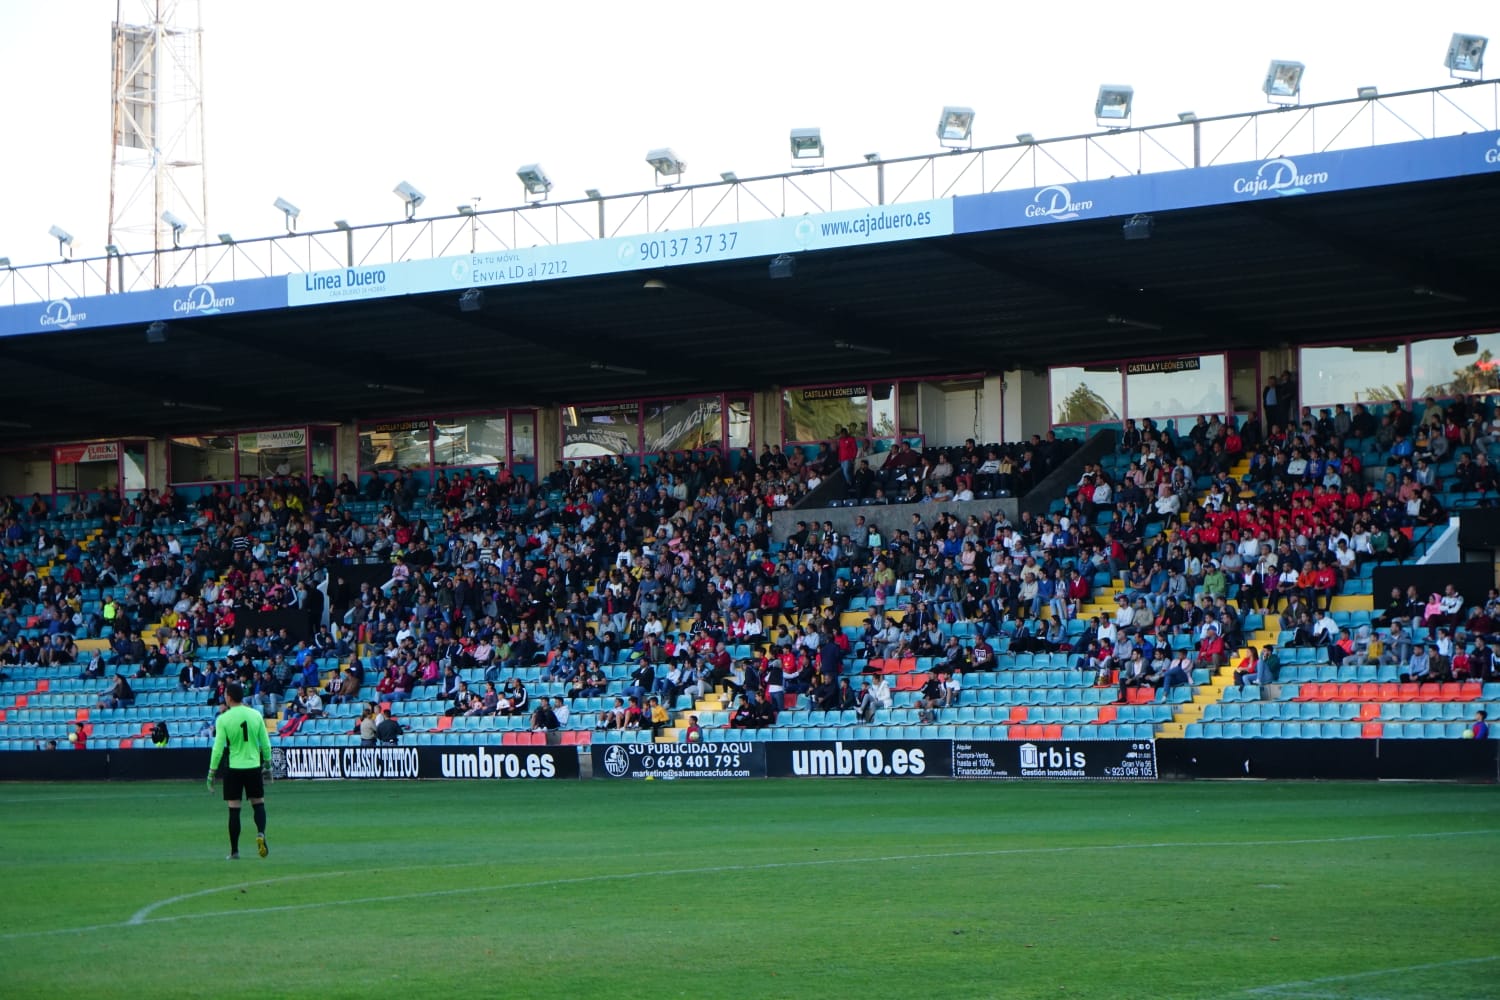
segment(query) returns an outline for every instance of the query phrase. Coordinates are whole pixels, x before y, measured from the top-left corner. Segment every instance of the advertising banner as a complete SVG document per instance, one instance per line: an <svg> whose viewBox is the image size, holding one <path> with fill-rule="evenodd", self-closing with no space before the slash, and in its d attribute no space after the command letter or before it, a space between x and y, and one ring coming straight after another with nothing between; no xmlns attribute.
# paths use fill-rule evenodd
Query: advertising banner
<svg viewBox="0 0 1500 1000"><path fill-rule="evenodd" d="M58 446L54 450L54 463L59 464L73 464L112 461L119 460L119 442L97 442L91 444Z"/></svg>
<svg viewBox="0 0 1500 1000"><path fill-rule="evenodd" d="M273 747L273 772L276 778L336 780L367 779L485 779L493 780L578 778L580 774L575 747L410 746L406 745L367 747L347 746L305 747Z"/></svg>
<svg viewBox="0 0 1500 1000"><path fill-rule="evenodd" d="M767 774L772 777L950 777L952 773L952 748L949 740L874 740L870 741L802 741L772 742L765 744Z"/></svg>
<svg viewBox="0 0 1500 1000"><path fill-rule="evenodd" d="M658 744L597 744L592 747L594 777L607 779L762 778L767 775L765 743L744 741L740 742Z"/></svg>
<svg viewBox="0 0 1500 1000"><path fill-rule="evenodd" d="M954 741L952 745L952 775L957 778L1088 780L1155 780L1158 776L1154 741L1102 741L1024 741Z"/></svg>
<svg viewBox="0 0 1500 1000"><path fill-rule="evenodd" d="M1008 229L1081 219L1118 218L1147 213L1384 186L1500 171L1500 132L1481 133L1240 163L1049 185L1038 188L957 197L953 210L954 233Z"/></svg>
<svg viewBox="0 0 1500 1000"><path fill-rule="evenodd" d="M0 308L0 337L36 333L58 333L79 329L138 324L219 314L279 309L287 306L286 278L276 277L200 284L192 286L76 298L60 298L49 301Z"/></svg>
<svg viewBox="0 0 1500 1000"><path fill-rule="evenodd" d="M779 219L771 219L555 245L296 274L285 277L287 302L294 306L592 276L701 263L754 258L952 235L954 200L944 199Z"/></svg>

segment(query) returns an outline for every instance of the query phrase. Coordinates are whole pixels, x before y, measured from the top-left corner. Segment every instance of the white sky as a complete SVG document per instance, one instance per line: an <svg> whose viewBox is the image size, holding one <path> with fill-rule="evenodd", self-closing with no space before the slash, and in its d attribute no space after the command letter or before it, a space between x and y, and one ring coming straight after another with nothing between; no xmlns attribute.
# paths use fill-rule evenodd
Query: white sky
<svg viewBox="0 0 1500 1000"><path fill-rule="evenodd" d="M1454 30L1496 37L1489 74L1500 66L1500 4L1490 1L1226 3L1221 0L1077 0L1069 4L929 0L921 5L820 0L760 0L753 4L553 0L540 4L462 0L203 0L209 233L228 231L241 238L281 232L281 217L270 204L279 195L302 207L301 229L327 228L336 217L367 224L401 218L395 183L407 179L429 197L422 214L444 214L480 195L483 209L520 203L515 167L539 160L556 184L554 198L579 196L591 186L612 194L650 187L646 150L669 145L690 165L684 181L710 181L727 169L746 177L788 169L787 130L821 126L830 164L858 162L867 151L892 157L936 150L936 117L945 103L975 107L975 145L997 144L1028 130L1039 137L1089 132L1099 83L1134 85L1136 125L1168 121L1189 108L1203 116L1264 108L1260 85L1271 57L1304 61L1304 102L1350 97L1364 83L1388 92L1447 83L1442 58ZM0 0L0 254L19 264L55 259L54 223L75 234L77 256L101 254L108 222L111 0ZM144 21L142 0L124 0L124 21Z"/></svg>

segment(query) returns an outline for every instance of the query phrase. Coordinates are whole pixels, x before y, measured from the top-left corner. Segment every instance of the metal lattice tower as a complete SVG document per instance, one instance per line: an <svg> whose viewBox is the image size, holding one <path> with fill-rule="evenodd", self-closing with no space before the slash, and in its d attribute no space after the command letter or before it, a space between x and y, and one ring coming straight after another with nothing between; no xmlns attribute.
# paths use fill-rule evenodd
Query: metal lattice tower
<svg viewBox="0 0 1500 1000"><path fill-rule="evenodd" d="M207 182L205 163L201 17L198 0L136 0L141 23L125 23L127 0L118 0L112 35L112 143L108 243L124 254L206 242ZM151 284L161 285L161 260L158 254Z"/></svg>

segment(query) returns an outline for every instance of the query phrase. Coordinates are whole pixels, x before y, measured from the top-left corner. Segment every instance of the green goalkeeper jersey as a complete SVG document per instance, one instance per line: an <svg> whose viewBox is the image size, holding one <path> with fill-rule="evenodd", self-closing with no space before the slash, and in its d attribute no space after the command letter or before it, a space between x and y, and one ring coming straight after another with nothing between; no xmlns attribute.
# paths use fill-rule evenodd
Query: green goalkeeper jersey
<svg viewBox="0 0 1500 1000"><path fill-rule="evenodd" d="M241 704L230 707L218 716L215 725L215 734L209 772L217 772L227 747L229 767L237 769L257 769L271 761L271 747L263 716L259 711Z"/></svg>

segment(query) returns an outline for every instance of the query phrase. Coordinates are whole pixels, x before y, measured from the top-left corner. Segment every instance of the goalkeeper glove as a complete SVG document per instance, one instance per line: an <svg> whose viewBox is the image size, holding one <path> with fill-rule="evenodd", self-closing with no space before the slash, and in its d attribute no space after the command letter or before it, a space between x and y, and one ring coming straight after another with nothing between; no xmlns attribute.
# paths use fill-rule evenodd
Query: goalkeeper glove
<svg viewBox="0 0 1500 1000"><path fill-rule="evenodd" d="M272 763L266 762L261 765L261 773L264 779L271 779L273 775Z"/></svg>
<svg viewBox="0 0 1500 1000"><path fill-rule="evenodd" d="M216 778L216 774L212 772L209 772L206 777L205 784L207 790L211 792L214 790Z"/></svg>

